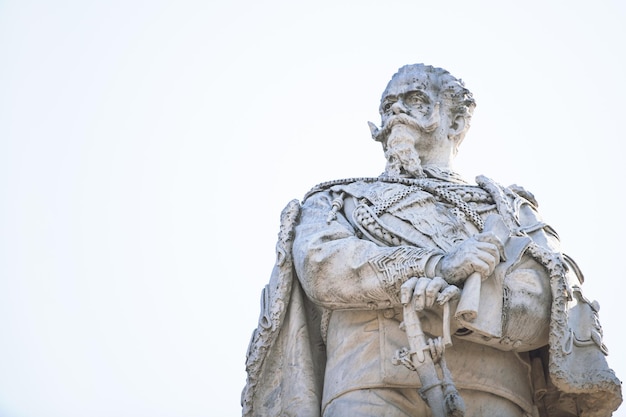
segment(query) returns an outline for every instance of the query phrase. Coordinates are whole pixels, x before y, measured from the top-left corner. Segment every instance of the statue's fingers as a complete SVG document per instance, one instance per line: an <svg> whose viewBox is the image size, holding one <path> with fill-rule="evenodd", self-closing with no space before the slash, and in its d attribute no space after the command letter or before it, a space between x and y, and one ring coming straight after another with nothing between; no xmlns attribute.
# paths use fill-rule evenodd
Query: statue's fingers
<svg viewBox="0 0 626 417"><path fill-rule="evenodd" d="M488 242L484 242L478 241L472 249L471 253L469 254L468 259L472 260L479 259L494 268L502 259L501 254L497 245Z"/></svg>
<svg viewBox="0 0 626 417"><path fill-rule="evenodd" d="M413 295L415 287L418 281L418 277L412 277L402 284L400 291L400 300L402 304L407 304L411 299Z"/></svg>
<svg viewBox="0 0 626 417"><path fill-rule="evenodd" d="M485 232L476 236L476 239L481 242L486 242L491 244L495 246L498 252L498 256L496 258L503 261L506 260L505 250L504 246L502 242L494 233L490 232Z"/></svg>
<svg viewBox="0 0 626 417"><path fill-rule="evenodd" d="M433 306L438 295L444 288L448 286L448 284L443 278L439 277L434 277L436 278L431 279L426 288L425 293L425 307L428 308Z"/></svg>
<svg viewBox="0 0 626 417"><path fill-rule="evenodd" d="M475 257L469 261L467 267L468 271L472 271L467 275L469 276L472 272L476 272L480 274L483 279L491 275L495 266L492 262L487 262L483 260L478 257Z"/></svg>
<svg viewBox="0 0 626 417"><path fill-rule="evenodd" d="M426 289L431 281L429 278L424 277L420 277L418 280L414 290L413 297L413 301L415 310L420 311L424 309L426 301L425 298Z"/></svg>
<svg viewBox="0 0 626 417"><path fill-rule="evenodd" d="M435 343L433 339L428 339L428 341L427 342L431 357L434 359L435 358L437 358L437 348Z"/></svg>
<svg viewBox="0 0 626 417"><path fill-rule="evenodd" d="M472 265L476 268L480 269L474 269L478 272L480 272L483 277L487 277L492 273L499 262L499 254L494 255L491 253L484 252L480 252L475 255L474 263L473 261Z"/></svg>
<svg viewBox="0 0 626 417"><path fill-rule="evenodd" d="M437 298L436 302L441 305L442 305L451 300L459 297L461 293L461 291L457 286L453 285L450 285L443 289Z"/></svg>

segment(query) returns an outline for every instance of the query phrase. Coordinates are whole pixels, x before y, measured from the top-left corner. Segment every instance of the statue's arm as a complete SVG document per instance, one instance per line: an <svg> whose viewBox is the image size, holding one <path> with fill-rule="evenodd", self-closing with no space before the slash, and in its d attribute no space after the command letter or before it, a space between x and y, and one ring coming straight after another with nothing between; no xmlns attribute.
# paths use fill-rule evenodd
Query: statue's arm
<svg viewBox="0 0 626 417"><path fill-rule="evenodd" d="M339 212L334 220L327 222L328 214L332 207L332 195L328 193L317 193L307 199L303 204L300 221L296 229L293 251L295 269L305 292L312 301L324 307L333 309L370 308L387 308L393 305L399 305L399 288L405 281L414 276L434 276L434 267L442 254L437 250L408 246L384 247L366 239L359 238L349 221Z"/></svg>

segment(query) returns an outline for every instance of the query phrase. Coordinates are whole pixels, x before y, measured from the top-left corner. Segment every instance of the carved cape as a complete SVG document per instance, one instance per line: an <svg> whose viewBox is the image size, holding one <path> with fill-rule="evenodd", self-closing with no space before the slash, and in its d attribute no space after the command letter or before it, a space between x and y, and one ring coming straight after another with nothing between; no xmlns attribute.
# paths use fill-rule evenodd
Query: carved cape
<svg viewBox="0 0 626 417"><path fill-rule="evenodd" d="M258 327L253 333L247 355L246 368L248 375L247 384L242 393L243 416L320 417L325 359L325 347L322 340L320 329L321 317L317 307L308 301L294 272L291 251L294 235L294 229L299 216L300 206L298 200L293 200L284 209L281 215L281 225L276 249L277 259L269 282L263 290L261 300L261 313Z"/></svg>
<svg viewBox="0 0 626 417"><path fill-rule="evenodd" d="M247 355L246 368L249 378L242 394L243 416L286 416L319 417L325 360L325 352L320 329L321 315L319 309L307 299L294 272L291 252L295 226L298 221L300 206L298 200L292 200L283 211L277 247L277 260L269 284L263 289L261 313L258 328L254 331ZM577 343L576 335L580 332L580 324L597 318L597 307L585 299L576 287L573 291L568 282L568 274L575 272L575 263L565 261L562 255L547 250L537 245L531 245L528 249L533 257L545 267L549 274L552 298L549 346L535 351L538 365L533 367L533 377L535 388L535 401L539 404L540 416L562 416L607 417L621 404L621 384L606 362L604 348L600 343ZM588 364L597 364L591 370ZM578 303L572 303L573 297L577 299Z"/></svg>

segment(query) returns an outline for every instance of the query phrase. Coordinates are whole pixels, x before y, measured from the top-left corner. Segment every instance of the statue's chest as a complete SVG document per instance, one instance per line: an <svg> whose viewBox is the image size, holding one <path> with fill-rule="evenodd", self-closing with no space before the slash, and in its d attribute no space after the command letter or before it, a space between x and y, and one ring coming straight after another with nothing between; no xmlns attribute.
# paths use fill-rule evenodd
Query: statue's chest
<svg viewBox="0 0 626 417"><path fill-rule="evenodd" d="M372 187L351 205L351 219L364 236L379 243L392 246L407 244L423 247L437 247L447 252L458 243L479 232L482 227L482 218L487 214L495 211L495 206L487 193L477 187L467 186L456 186L426 190L422 188L399 185Z"/></svg>

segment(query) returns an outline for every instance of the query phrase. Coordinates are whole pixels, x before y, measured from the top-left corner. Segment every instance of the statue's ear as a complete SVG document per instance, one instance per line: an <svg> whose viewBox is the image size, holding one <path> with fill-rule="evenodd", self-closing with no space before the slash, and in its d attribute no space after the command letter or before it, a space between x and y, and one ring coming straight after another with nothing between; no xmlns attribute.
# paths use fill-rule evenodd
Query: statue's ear
<svg viewBox="0 0 626 417"><path fill-rule="evenodd" d="M456 115L452 121L451 121L448 133L448 138L454 142L453 149L454 155L458 154L458 149L460 145L464 138L466 132L469 127L467 123L467 119L462 115Z"/></svg>
<svg viewBox="0 0 626 417"><path fill-rule="evenodd" d="M449 137L454 138L458 137L460 135L465 131L466 127L466 120L463 115L457 114L451 122L449 130Z"/></svg>

